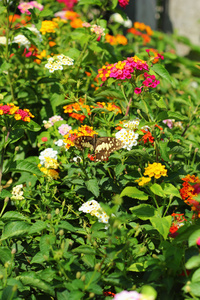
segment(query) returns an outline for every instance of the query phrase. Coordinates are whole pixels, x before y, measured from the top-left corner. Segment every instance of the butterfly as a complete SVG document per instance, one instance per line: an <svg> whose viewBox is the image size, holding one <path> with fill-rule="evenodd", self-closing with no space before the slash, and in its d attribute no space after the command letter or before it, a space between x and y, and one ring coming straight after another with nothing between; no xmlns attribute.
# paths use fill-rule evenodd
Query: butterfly
<svg viewBox="0 0 200 300"><path fill-rule="evenodd" d="M89 136L82 136L75 139L74 142L75 146L80 150L84 150L84 148L89 148L89 150L94 152L95 156L95 161L102 161L107 160L110 154L115 151L121 149L124 145L122 141L113 137L99 137L99 139L95 133L93 137Z"/></svg>

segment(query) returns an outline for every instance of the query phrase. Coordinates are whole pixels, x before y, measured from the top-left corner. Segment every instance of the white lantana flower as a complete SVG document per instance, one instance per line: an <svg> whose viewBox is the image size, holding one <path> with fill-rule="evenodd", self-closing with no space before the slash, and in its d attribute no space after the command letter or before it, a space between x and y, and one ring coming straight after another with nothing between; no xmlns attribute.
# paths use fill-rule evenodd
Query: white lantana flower
<svg viewBox="0 0 200 300"><path fill-rule="evenodd" d="M46 165L44 164L47 163L49 158L51 158L57 160L57 157L58 151L53 149L54 148L48 148L46 149L40 153L39 157L40 161L41 166L42 165Z"/></svg>
<svg viewBox="0 0 200 300"><path fill-rule="evenodd" d="M48 72L52 73L57 70L61 70L64 68L61 66L66 65L70 66L74 64L74 60L69 57L62 54L59 55L55 55L52 57L48 58L48 61L46 65L44 66L50 71Z"/></svg>
<svg viewBox="0 0 200 300"><path fill-rule="evenodd" d="M13 195L11 198L11 200L22 200L24 199L23 194L23 189L22 191L23 185L21 184L19 185L18 185L14 187L13 187L12 191L12 195Z"/></svg>
<svg viewBox="0 0 200 300"><path fill-rule="evenodd" d="M104 212L99 203L95 200L90 200L92 201L87 201L86 203L82 204L82 205L79 209L79 211L81 211L85 213L89 213L90 215L95 216L97 217L99 222L107 224L109 219L109 216Z"/></svg>

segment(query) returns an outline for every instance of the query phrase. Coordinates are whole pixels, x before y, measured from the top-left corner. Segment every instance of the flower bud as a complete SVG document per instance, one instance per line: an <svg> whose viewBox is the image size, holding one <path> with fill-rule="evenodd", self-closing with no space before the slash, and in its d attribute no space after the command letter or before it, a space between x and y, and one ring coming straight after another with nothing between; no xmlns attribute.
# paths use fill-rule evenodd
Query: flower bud
<svg viewBox="0 0 200 300"><path fill-rule="evenodd" d="M15 152L18 152L19 150L19 146L16 146L15 148Z"/></svg>
<svg viewBox="0 0 200 300"><path fill-rule="evenodd" d="M2 126L2 132L8 131L6 130L8 129L4 126L3 128Z"/></svg>
<svg viewBox="0 0 200 300"><path fill-rule="evenodd" d="M92 298L96 295L92 292L89 293L89 298Z"/></svg>
<svg viewBox="0 0 200 300"><path fill-rule="evenodd" d="M80 279L82 279L80 280L84 282L86 278L85 274L84 276L83 274Z"/></svg>
<svg viewBox="0 0 200 300"><path fill-rule="evenodd" d="M52 216L51 214L47 214L47 219L50 220L51 220Z"/></svg>
<svg viewBox="0 0 200 300"><path fill-rule="evenodd" d="M60 212L59 208L56 208L55 213L57 216Z"/></svg>
<svg viewBox="0 0 200 300"><path fill-rule="evenodd" d="M9 201L9 197L7 197L4 199L4 203L8 203Z"/></svg>
<svg viewBox="0 0 200 300"><path fill-rule="evenodd" d="M62 236L64 235L64 230L62 228L59 232L59 235Z"/></svg>
<svg viewBox="0 0 200 300"><path fill-rule="evenodd" d="M14 247L11 252L12 255L16 254L16 249Z"/></svg>
<svg viewBox="0 0 200 300"><path fill-rule="evenodd" d="M76 274L76 279L80 279L81 275L81 272L78 271Z"/></svg>

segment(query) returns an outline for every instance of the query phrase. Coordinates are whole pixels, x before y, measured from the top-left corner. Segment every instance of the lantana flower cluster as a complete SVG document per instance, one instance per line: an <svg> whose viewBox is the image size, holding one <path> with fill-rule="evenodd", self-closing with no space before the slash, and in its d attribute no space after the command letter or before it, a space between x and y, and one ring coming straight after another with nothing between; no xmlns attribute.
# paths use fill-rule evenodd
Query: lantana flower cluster
<svg viewBox="0 0 200 300"><path fill-rule="evenodd" d="M29 110L30 109L21 109L17 106L16 106L12 103L3 105L1 102L0 107L0 115L10 115L14 116L15 120L21 120L25 122L30 122L31 118L35 118L34 117Z"/></svg>
<svg viewBox="0 0 200 300"><path fill-rule="evenodd" d="M95 200L90 200L92 201L87 201L86 203L82 204L82 205L79 209L79 211L81 211L85 213L89 213L92 217L93 216L97 217L99 222L107 224L109 220L109 216L104 212L99 203Z"/></svg>
<svg viewBox="0 0 200 300"><path fill-rule="evenodd" d="M140 121L137 117L135 120L124 123L121 125L125 128L119 127L121 128L115 135L116 138L123 142L124 145L123 148L128 150L129 152L132 148L132 147L137 145L138 141L139 134L134 132L136 131L134 130L138 129L138 126Z"/></svg>
<svg viewBox="0 0 200 300"><path fill-rule="evenodd" d="M42 172L46 175L51 178L56 179L59 177L58 168L59 168L59 164L57 160L58 151L53 149L54 148L47 148L41 152L39 156L40 164L38 164L38 166L41 172Z"/></svg>
<svg viewBox="0 0 200 300"><path fill-rule="evenodd" d="M67 105L63 107L64 111L64 113L68 113L69 117L75 118L81 122L87 117L82 113L84 109L86 110L88 115L91 115L90 106L85 104L84 103L82 98L80 98L78 102Z"/></svg>
<svg viewBox="0 0 200 300"><path fill-rule="evenodd" d="M197 215L200 219L200 204L196 199L195 201L195 196L197 196L200 192L200 180L198 176L188 174L186 177L182 178L183 182L184 181L182 185L183 186L180 190L180 194L185 203L190 206L193 211L196 212Z"/></svg>
<svg viewBox="0 0 200 300"><path fill-rule="evenodd" d="M148 167L145 168L144 176L134 181L137 182L139 186L143 186L149 183L150 182L152 177L155 177L153 178L158 179L163 176L167 176L167 170L164 165L163 165L160 163L152 163L154 164L149 164ZM148 177L143 177L146 176Z"/></svg>
<svg viewBox="0 0 200 300"><path fill-rule="evenodd" d="M27 49L29 49L31 45L31 42L22 34L18 34L20 35L16 35L13 39L12 43L17 43L20 47L23 46ZM42 41L42 37L40 33L37 29L37 28L33 26L31 27L25 27L29 30L34 33L37 38L41 43Z"/></svg>
<svg viewBox="0 0 200 300"><path fill-rule="evenodd" d="M47 33L53 33L57 32L54 30L59 27L57 22L49 20L45 20L43 21L42 22L42 26L40 30L40 31L43 35Z"/></svg>
<svg viewBox="0 0 200 300"><path fill-rule="evenodd" d="M105 37L106 42L114 46L115 45L126 45L128 44L128 40L124 35L118 34L115 36L108 34L106 34Z"/></svg>
<svg viewBox="0 0 200 300"><path fill-rule="evenodd" d="M93 34L94 32L98 38L97 37L98 42L101 38L101 36L105 36L105 29L100 26L101 25L93 24L93 25L87 22L83 22L82 25L82 27L90 28L90 30Z"/></svg>
<svg viewBox="0 0 200 300"><path fill-rule="evenodd" d="M136 291L127 291L125 290L121 292L116 294L115 295L113 299L114 300L148 300L148 297L144 296L146 295L141 294Z"/></svg>
<svg viewBox="0 0 200 300"><path fill-rule="evenodd" d="M121 114L122 112L119 106L118 107L115 103L107 102L108 103L102 102L97 102L96 105L91 106L91 108L102 108L107 110L111 112L115 112L116 114L120 113ZM103 111L102 113L104 113Z"/></svg>
<svg viewBox="0 0 200 300"><path fill-rule="evenodd" d="M70 9L69 10L73 9L74 5L79 1L77 0L56 0L60 3L64 3L66 7L66 9Z"/></svg>
<svg viewBox="0 0 200 300"><path fill-rule="evenodd" d="M44 120L43 121L44 127L47 129L53 126L56 122L64 120L63 119L61 116L57 115L50 117L48 121Z"/></svg>
<svg viewBox="0 0 200 300"><path fill-rule="evenodd" d="M149 71L149 68L146 61L142 60L136 56L132 57L128 57L126 60L117 62L118 63L104 65L101 69L98 70L98 74L97 77L101 79L104 83L108 78L113 78L122 80L129 79L133 78L133 76L141 75L143 72L143 75L145 79L142 83L142 87L136 87L134 91L134 92L138 94L142 92L142 88L150 88L148 87L154 88L160 83L155 77L154 75L150 75L145 71Z"/></svg>
<svg viewBox="0 0 200 300"><path fill-rule="evenodd" d="M31 9L36 8L40 10L41 11L42 11L44 7L42 7L44 6L36 1L31 1L29 2L22 2L18 5L18 9L19 9L21 13L25 13L29 15L32 13L28 10Z"/></svg>
<svg viewBox="0 0 200 300"><path fill-rule="evenodd" d="M62 54L58 55L54 55L53 57L48 58L48 63L44 66L50 71L48 72L52 73L57 70L63 70L63 66L70 66L74 64L74 60L69 57Z"/></svg>
<svg viewBox="0 0 200 300"><path fill-rule="evenodd" d="M21 184L18 185L14 187L13 188L11 194L12 194L11 199L12 200L23 200L24 198L23 194L23 190L21 189L23 189L23 185Z"/></svg>
<svg viewBox="0 0 200 300"><path fill-rule="evenodd" d="M118 0L119 5L124 8L129 4L129 0Z"/></svg>
<svg viewBox="0 0 200 300"><path fill-rule="evenodd" d="M86 125L83 126L83 125L77 129L73 130L70 130L68 134L64 136L65 140L64 138L65 147L68 149L72 146L74 146L74 141L77 137L84 136L91 136L91 138L94 134L98 134L97 132L92 129L94 128Z"/></svg>
<svg viewBox="0 0 200 300"><path fill-rule="evenodd" d="M169 236L174 238L175 237L178 235L178 232L177 232L180 227L184 225L187 220L186 219L184 216L184 214L172 213L171 215L173 219L172 224L169 231L170 231L170 232Z"/></svg>
<svg viewBox="0 0 200 300"><path fill-rule="evenodd" d="M143 24L145 23L135 22L133 27L129 28L127 31L127 33L132 33L132 34L137 36L141 36L143 40L143 43L144 45L150 42L151 41L151 37L153 34L153 32L150 26L148 25Z"/></svg>

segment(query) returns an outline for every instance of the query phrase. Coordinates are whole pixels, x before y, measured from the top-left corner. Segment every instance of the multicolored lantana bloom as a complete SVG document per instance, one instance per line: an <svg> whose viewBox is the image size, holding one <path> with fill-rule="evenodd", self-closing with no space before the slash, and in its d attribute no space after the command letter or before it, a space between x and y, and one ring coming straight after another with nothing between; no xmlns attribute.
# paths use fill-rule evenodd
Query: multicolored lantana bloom
<svg viewBox="0 0 200 300"><path fill-rule="evenodd" d="M101 79L104 83L108 78L114 78L120 80L126 80L133 79L136 85L136 80L137 76L142 75L143 75L144 80L142 81L142 85L139 87L135 87L134 93L139 94L143 91L142 90L146 91L149 88L154 88L161 82L157 80L156 79L155 75L151 75L146 71L150 71L146 61L140 59L136 56L133 57L128 57L126 60L117 62L118 63L111 64L107 64L100 69L99 68L97 77Z"/></svg>
<svg viewBox="0 0 200 300"><path fill-rule="evenodd" d="M196 216L200 218L200 204L196 199L195 201L195 196L197 196L200 192L200 178L194 175L189 175L189 174L185 177L181 179L185 182L181 185L183 186L180 190L180 194L182 198L187 205L191 206L191 208L195 213Z"/></svg>
<svg viewBox="0 0 200 300"><path fill-rule="evenodd" d="M12 200L23 200L24 198L23 194L23 190L21 189L23 189L23 185L21 184L19 185L18 185L14 187L13 188L11 193L12 193L11 201Z"/></svg>
<svg viewBox="0 0 200 300"><path fill-rule="evenodd" d="M3 105L1 102L0 107L0 115L9 115L14 116L15 120L21 120L25 122L30 122L31 118L35 118L34 117L30 112L29 109L21 109L17 106L16 106L12 103Z"/></svg>
<svg viewBox="0 0 200 300"><path fill-rule="evenodd" d="M42 172L47 176L51 178L56 179L59 177L58 168L59 168L59 164L57 160L57 157L58 151L57 151L52 148L48 148L46 149L40 153L39 157L40 163L38 166L41 172Z"/></svg>
<svg viewBox="0 0 200 300"><path fill-rule="evenodd" d="M22 2L18 5L18 9L19 9L21 13L25 13L29 15L32 13L28 10L31 9L35 8L37 9L41 11L42 11L44 7L42 7L44 6L36 1L31 1L29 2Z"/></svg>

